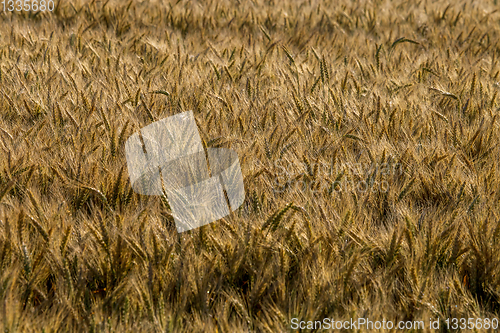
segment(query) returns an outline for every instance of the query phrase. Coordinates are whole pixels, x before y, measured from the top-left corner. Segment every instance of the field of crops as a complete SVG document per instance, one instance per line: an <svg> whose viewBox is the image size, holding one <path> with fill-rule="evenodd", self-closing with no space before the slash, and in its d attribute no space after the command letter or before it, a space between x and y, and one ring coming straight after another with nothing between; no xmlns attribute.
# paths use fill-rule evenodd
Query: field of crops
<svg viewBox="0 0 500 333"><path fill-rule="evenodd" d="M53 12L0 11L0 330L10 332L293 332L292 319L304 320L367 318L373 320L424 321L428 332L429 318L497 318L500 314L500 176L500 95L500 12L495 1L276 0L232 1L57 1ZM124 149L126 138L152 122L192 109L205 148L229 147L238 153L247 197L241 208L220 220L194 230L177 234L167 197L138 195L131 188Z"/></svg>

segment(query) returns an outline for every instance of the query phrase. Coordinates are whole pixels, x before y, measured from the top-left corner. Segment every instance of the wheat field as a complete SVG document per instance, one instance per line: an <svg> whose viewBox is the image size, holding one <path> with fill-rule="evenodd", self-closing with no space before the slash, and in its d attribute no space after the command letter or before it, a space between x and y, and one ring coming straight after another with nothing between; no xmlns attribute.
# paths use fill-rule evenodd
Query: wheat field
<svg viewBox="0 0 500 333"><path fill-rule="evenodd" d="M497 318L500 312L500 191L499 102L500 15L496 1L318 1L314 0L194 1L86 1L58 1L53 12L0 12L0 328L5 332L320 332L319 328L292 329L292 318L308 322L325 318L424 321L427 332L429 319L466 318ZM205 147L227 147L237 151L244 177L246 198L242 207L227 217L197 229L177 234L167 197L136 195L130 184L124 150L126 138L152 122L192 109Z"/></svg>

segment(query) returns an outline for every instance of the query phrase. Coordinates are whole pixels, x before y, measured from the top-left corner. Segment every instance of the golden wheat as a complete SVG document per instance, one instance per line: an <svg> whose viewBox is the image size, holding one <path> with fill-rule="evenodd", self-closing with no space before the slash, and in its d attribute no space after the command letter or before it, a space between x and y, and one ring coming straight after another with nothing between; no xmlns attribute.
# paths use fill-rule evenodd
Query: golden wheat
<svg viewBox="0 0 500 333"><path fill-rule="evenodd" d="M221 332L290 332L292 319L310 320L359 318L424 321L429 332L428 319L493 318L500 314L500 210L499 162L498 85L500 45L496 0L478 2L392 1L179 1L168 3L156 1L59 1L53 13L0 12L0 327L6 332L126 332L130 331ZM124 147L127 137L153 121L192 109L206 147L230 147L239 153L247 198L241 208L224 219L178 235L166 196L150 197L134 193L127 175Z"/></svg>

